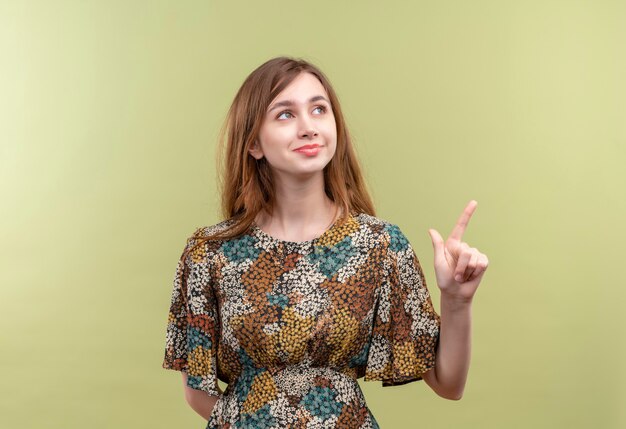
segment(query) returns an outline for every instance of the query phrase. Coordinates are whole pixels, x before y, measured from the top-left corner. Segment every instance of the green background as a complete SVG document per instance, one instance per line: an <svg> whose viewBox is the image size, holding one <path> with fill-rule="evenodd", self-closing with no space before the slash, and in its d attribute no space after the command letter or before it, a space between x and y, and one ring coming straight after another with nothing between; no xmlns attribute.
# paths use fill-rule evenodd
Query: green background
<svg viewBox="0 0 626 429"><path fill-rule="evenodd" d="M198 227L219 221L214 157L217 133L235 93L247 75L261 63L277 55L301 56L320 66L338 92L380 216L400 226L417 250L437 309L441 300L434 276L430 226L446 237L470 198L479 202L464 239L489 257L490 265L474 299L472 361L464 396L459 402L439 398L423 381L391 388L360 380L369 406L383 428L625 428L624 259L626 204L626 2L611 1L352 1L285 2L267 1L0 1L0 297L1 347L0 424L3 428L140 428L205 427L205 422L185 402L180 374L161 369L167 315L175 266L186 239Z"/></svg>

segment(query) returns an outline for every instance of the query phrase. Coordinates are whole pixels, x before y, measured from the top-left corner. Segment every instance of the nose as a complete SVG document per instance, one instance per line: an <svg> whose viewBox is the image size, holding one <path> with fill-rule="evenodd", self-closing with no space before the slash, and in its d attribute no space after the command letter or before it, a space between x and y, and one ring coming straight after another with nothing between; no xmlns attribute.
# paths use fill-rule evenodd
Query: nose
<svg viewBox="0 0 626 429"><path fill-rule="evenodd" d="M301 138L306 138L311 139L316 137L320 134L316 131L309 118L305 118L303 117L301 125L301 128L298 134L300 139Z"/></svg>
<svg viewBox="0 0 626 429"><path fill-rule="evenodd" d="M314 130L311 128L306 128L308 129L304 129L299 132L299 137L301 138L305 138L312 139L318 136L320 134L315 130Z"/></svg>

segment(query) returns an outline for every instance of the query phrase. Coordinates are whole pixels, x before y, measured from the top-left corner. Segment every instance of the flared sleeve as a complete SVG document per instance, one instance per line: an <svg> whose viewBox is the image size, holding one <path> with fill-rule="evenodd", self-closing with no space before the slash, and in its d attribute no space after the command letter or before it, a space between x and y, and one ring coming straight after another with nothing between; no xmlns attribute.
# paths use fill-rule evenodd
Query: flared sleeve
<svg viewBox="0 0 626 429"><path fill-rule="evenodd" d="M381 380L383 386L399 385L423 379L423 374L434 367L440 329L440 317L434 309L421 266L413 248L406 237L397 225L389 224L384 227L381 246L380 287L375 308L372 332L365 373L365 381Z"/></svg>
<svg viewBox="0 0 626 429"><path fill-rule="evenodd" d="M200 227L188 240L176 267L166 330L165 352L162 368L187 372L187 385L193 389L205 391L208 395L219 396L217 380L217 346L219 339L218 311L211 280L211 259L206 244L201 244L185 256L185 251L192 248L201 229Z"/></svg>

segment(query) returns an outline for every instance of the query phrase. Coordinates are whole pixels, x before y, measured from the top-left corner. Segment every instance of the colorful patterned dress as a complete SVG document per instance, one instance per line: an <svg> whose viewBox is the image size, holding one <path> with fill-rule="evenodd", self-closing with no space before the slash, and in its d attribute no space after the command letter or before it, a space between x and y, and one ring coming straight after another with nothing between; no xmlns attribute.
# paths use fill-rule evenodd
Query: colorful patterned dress
<svg viewBox="0 0 626 429"><path fill-rule="evenodd" d="M411 245L397 225L367 214L352 212L345 223L337 221L319 237L302 243L275 239L253 223L247 233L234 239L209 241L178 262L169 311L163 367L188 373L188 386L219 397L207 424L206 429L265 428L319 428L370 429L380 427L368 408L357 380L363 376L365 381L380 380L385 387L423 379L422 374L434 367L441 320L433 307L420 264ZM196 234L210 234L233 224L230 219L200 229L187 240L187 249L194 244ZM217 379L229 384L221 396L217 389Z"/></svg>

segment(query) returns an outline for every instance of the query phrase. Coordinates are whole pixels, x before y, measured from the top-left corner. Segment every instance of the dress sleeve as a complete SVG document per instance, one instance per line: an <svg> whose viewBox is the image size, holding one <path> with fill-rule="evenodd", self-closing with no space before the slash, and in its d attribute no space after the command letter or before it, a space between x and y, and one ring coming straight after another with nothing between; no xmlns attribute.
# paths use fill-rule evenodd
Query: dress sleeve
<svg viewBox="0 0 626 429"><path fill-rule="evenodd" d="M181 256L176 267L166 332L165 352L162 368L187 372L187 386L197 390L202 390L213 396L219 396L216 373L217 363L217 347L219 336L216 301L212 286L210 260L206 245L200 245L185 257ZM199 230L187 240L185 250L190 249L195 243L195 238Z"/></svg>
<svg viewBox="0 0 626 429"><path fill-rule="evenodd" d="M365 375L365 380L381 380L383 386L399 385L423 379L423 374L434 367L440 329L440 317L434 309L421 266L412 246L397 225L389 224L384 228L381 263L380 287L374 316L372 333Z"/></svg>

